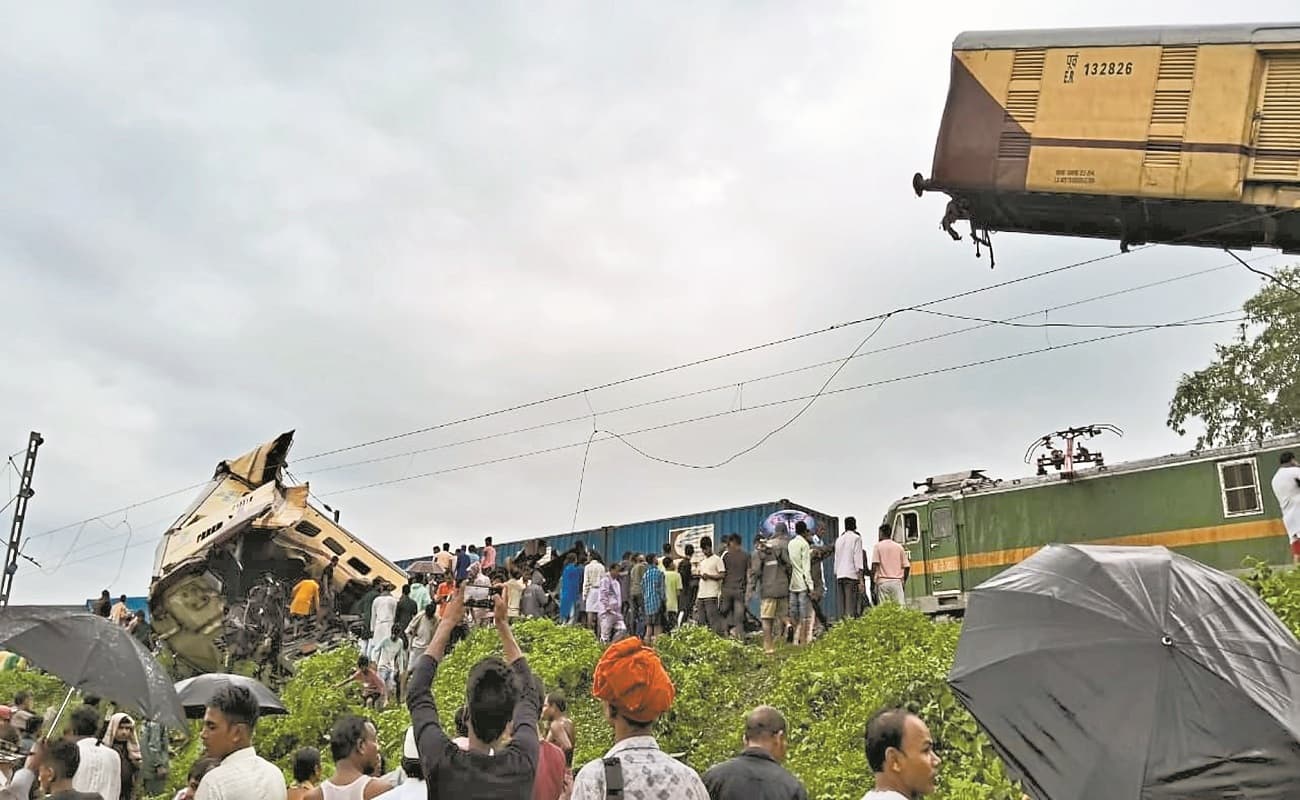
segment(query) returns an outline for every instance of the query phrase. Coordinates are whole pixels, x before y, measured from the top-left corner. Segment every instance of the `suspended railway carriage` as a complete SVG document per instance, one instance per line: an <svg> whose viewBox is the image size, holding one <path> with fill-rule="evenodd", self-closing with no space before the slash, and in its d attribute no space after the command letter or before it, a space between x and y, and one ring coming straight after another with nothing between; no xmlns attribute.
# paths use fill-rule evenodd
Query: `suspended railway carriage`
<svg viewBox="0 0 1300 800"><path fill-rule="evenodd" d="M1283 451L1300 452L1300 435L1262 443L1137 461L1077 472L1071 480L1055 474L996 482L975 471L927 479L924 491L891 504L884 521L910 554L912 566L906 589L910 602L928 613L962 613L968 590L1052 542L1140 546L1161 545L1224 571L1240 570L1248 557L1279 565L1290 562L1289 547L1278 504L1269 485Z"/></svg>
<svg viewBox="0 0 1300 800"><path fill-rule="evenodd" d="M1300 23L962 33L953 44L950 85L929 179L915 175L914 190L946 193L952 199L941 225L956 240L953 222L969 219L971 232L1006 231L1115 239L1123 246L1151 242L1239 248L1261 245L1300 253L1300 183Z"/></svg>

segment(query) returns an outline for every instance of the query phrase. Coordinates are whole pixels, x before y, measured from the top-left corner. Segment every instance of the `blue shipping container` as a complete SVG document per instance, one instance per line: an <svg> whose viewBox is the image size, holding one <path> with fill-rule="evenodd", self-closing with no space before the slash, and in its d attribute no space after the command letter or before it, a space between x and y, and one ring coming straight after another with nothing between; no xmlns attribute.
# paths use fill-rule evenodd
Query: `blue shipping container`
<svg viewBox="0 0 1300 800"><path fill-rule="evenodd" d="M814 532L828 548L833 545L839 533L839 519L786 500L660 519L546 537L541 537L556 554L563 554L579 542L607 557L620 558L625 552L662 554L664 544L671 544L674 556L682 557L685 543L697 544L701 536L709 536L716 546L730 534L740 534L746 552L752 552L758 533L765 528L770 533L775 520L794 518L780 512L797 512L815 521ZM828 555L820 564L823 583L827 588L820 604L823 614L829 618L837 618L834 586L833 557ZM517 555L526 543L538 537L531 537L525 540L497 543L499 560ZM750 603L752 613L757 614L758 600Z"/></svg>

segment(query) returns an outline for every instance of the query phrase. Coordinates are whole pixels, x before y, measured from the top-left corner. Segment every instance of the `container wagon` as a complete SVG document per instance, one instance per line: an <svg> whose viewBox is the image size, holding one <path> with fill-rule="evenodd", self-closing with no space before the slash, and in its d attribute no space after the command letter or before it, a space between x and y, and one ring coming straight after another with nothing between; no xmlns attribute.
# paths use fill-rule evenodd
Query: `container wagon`
<svg viewBox="0 0 1300 800"><path fill-rule="evenodd" d="M1082 470L1070 475L1049 474L1006 481L989 480L978 470L931 478L917 485L925 490L892 503L883 520L908 551L913 565L906 589L910 603L929 613L963 613L968 590L1052 542L1139 546L1161 545L1224 571L1240 570L1248 557L1279 565L1291 562L1288 541L1270 482L1282 452L1300 449L1300 436L1288 436L1254 444L1168 456Z"/></svg>
<svg viewBox="0 0 1300 800"><path fill-rule="evenodd" d="M685 545L692 544L698 550L699 539L708 536L720 550L722 538L739 533L745 550L751 553L758 534L762 529L769 532L784 511L800 512L816 522L816 532L826 547L832 546L839 532L839 519L786 500L746 506L600 528L546 537L540 541L554 554L564 554L580 544L607 557L618 558L625 552L663 554L664 545L668 543L675 558L683 557ZM833 565L833 557L827 556L819 564L827 590L821 602L822 611L828 618L836 616ZM538 539L528 539L509 542L496 542L499 560L516 557L527 548L537 554ZM751 601L751 611L757 615L758 600Z"/></svg>
<svg viewBox="0 0 1300 800"><path fill-rule="evenodd" d="M950 85L928 180L919 173L913 179L915 193L941 192L952 198L940 227L956 240L955 221L968 220L978 247L977 231L1007 231L1115 239L1127 245L1151 242L1241 248L1259 245L1300 252L1300 215L1289 211L1300 206L1300 23L1170 27L1140 27L961 33L952 46Z"/></svg>

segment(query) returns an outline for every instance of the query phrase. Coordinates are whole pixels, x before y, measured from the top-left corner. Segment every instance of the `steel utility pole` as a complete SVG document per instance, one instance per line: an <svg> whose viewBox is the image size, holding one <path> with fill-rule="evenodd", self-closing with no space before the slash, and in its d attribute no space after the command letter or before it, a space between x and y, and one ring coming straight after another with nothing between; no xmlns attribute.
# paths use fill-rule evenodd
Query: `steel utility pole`
<svg viewBox="0 0 1300 800"><path fill-rule="evenodd" d="M44 440L40 433L33 431L30 435L23 465L20 475L20 486L14 501L14 510L11 531L3 574L0 578L0 606L8 607L21 546L21 539L28 501L34 496L32 481L37 453Z"/></svg>

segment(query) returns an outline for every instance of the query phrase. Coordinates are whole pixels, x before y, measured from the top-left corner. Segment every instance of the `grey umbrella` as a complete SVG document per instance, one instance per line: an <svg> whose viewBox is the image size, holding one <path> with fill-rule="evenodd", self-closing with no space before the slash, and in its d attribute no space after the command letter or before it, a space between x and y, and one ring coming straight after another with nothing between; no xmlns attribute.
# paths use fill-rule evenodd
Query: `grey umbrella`
<svg viewBox="0 0 1300 800"><path fill-rule="evenodd" d="M972 593L949 682L960 701L973 713L1016 779L1038 800L1187 800L1237 798L1280 800L1298 797L1300 775L1300 642L1243 582L1163 548L1052 545L977 587Z"/></svg>
<svg viewBox="0 0 1300 800"><path fill-rule="evenodd" d="M236 674L222 673L208 673L184 680L174 685L187 715L193 719L203 718L207 706L220 688L232 685L247 688L258 703L261 715L288 714L280 699L273 691L254 679Z"/></svg>
<svg viewBox="0 0 1300 800"><path fill-rule="evenodd" d="M25 658L33 665L60 678L73 690L103 697L166 725L185 726L184 713L168 673L141 644L123 627L94 614L31 606L0 609L0 645Z"/></svg>

